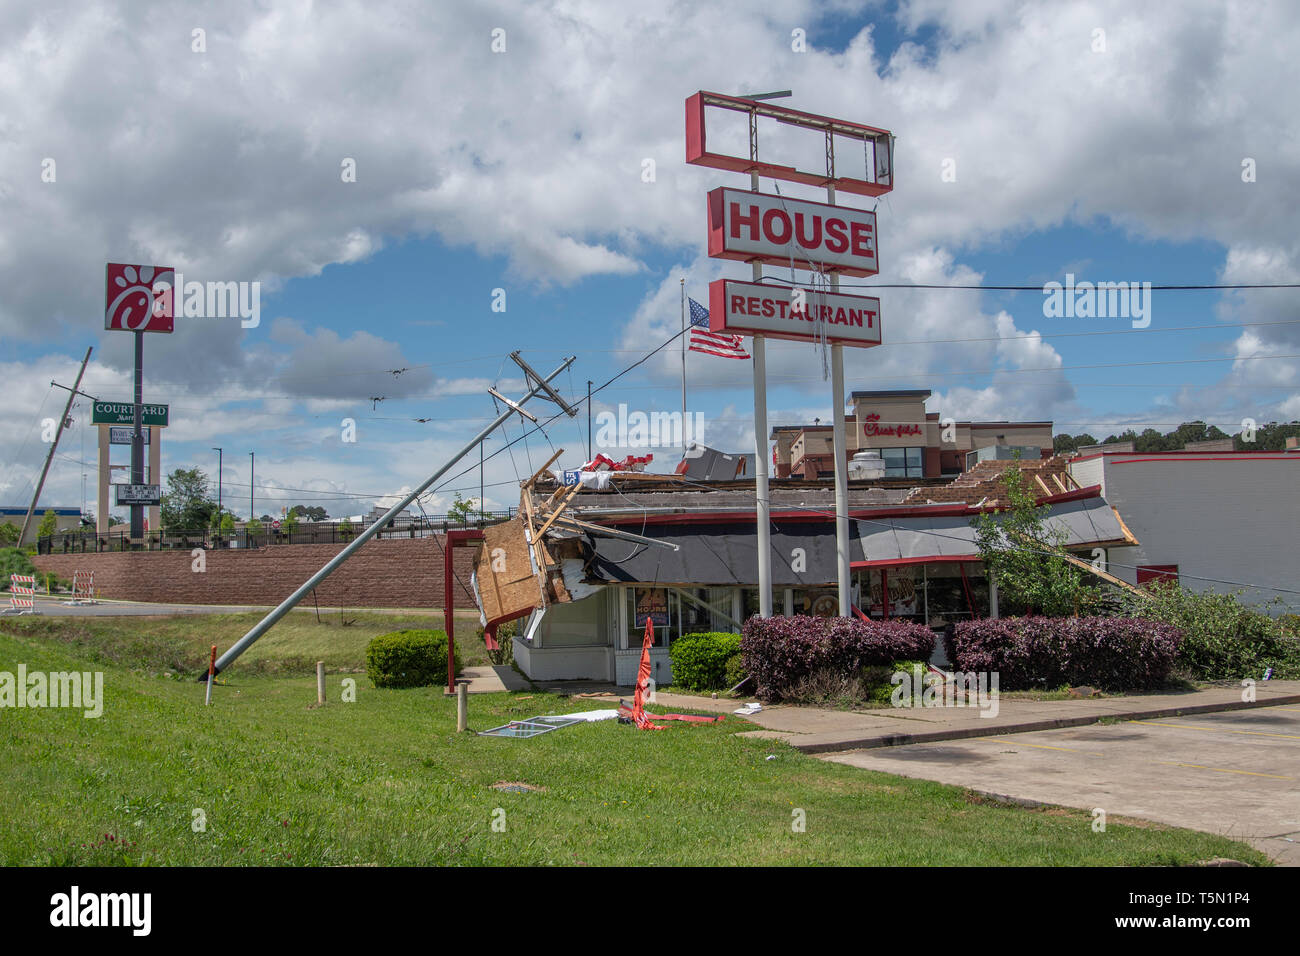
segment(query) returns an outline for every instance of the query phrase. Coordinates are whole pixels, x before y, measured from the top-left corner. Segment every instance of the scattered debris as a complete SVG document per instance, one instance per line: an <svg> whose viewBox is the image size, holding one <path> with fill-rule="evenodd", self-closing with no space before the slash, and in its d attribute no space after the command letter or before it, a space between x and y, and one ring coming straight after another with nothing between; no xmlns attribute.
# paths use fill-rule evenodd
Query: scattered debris
<svg viewBox="0 0 1300 956"><path fill-rule="evenodd" d="M765 760L768 761L776 760L778 756L774 754L770 754L766 756Z"/></svg>
<svg viewBox="0 0 1300 956"><path fill-rule="evenodd" d="M762 708L760 702L754 701L743 705L742 707L733 711L734 714L742 716L748 716L761 712Z"/></svg>
<svg viewBox="0 0 1300 956"><path fill-rule="evenodd" d="M1101 696L1101 692L1090 686L1073 687L1069 688L1067 692L1069 697L1074 698L1088 698Z"/></svg>
<svg viewBox="0 0 1300 956"><path fill-rule="evenodd" d="M561 717L545 715L540 715L524 720L516 721L478 733L481 736L491 736L521 738L528 738L578 723L583 722L568 716Z"/></svg>
<svg viewBox="0 0 1300 956"><path fill-rule="evenodd" d="M545 792L547 788L522 782L513 782L499 781L491 785L492 788L503 792L514 793Z"/></svg>

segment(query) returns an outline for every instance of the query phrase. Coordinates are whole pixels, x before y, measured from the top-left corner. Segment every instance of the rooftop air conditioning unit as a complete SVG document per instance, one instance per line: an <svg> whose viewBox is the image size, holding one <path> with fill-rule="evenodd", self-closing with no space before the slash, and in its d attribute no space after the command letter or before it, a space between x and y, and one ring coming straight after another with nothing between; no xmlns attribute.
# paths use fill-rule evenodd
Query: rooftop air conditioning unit
<svg viewBox="0 0 1300 956"><path fill-rule="evenodd" d="M864 450L854 454L849 462L848 477L855 480L884 478L885 472L885 464L878 450Z"/></svg>

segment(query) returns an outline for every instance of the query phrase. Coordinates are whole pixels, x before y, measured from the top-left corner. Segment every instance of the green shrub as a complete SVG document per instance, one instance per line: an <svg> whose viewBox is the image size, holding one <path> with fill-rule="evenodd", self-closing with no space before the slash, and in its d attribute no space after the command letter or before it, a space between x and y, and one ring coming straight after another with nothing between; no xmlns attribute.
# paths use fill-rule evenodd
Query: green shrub
<svg viewBox="0 0 1300 956"><path fill-rule="evenodd" d="M376 688L406 688L444 684L447 679L447 637L443 630L404 630L378 636L368 644L366 654L367 674ZM458 672L462 669L458 652L454 663Z"/></svg>
<svg viewBox="0 0 1300 956"><path fill-rule="evenodd" d="M727 689L735 688L747 675L743 663L743 654L738 651L726 659L725 670L725 685Z"/></svg>
<svg viewBox="0 0 1300 956"><path fill-rule="evenodd" d="M10 583L10 575L15 574L34 575L38 574L27 553L16 547L0 548L0 587L7 589Z"/></svg>
<svg viewBox="0 0 1300 956"><path fill-rule="evenodd" d="M1300 641L1282 622L1242 604L1238 592L1223 594L1207 591L1191 591L1172 581L1156 581L1146 584L1149 598L1131 595L1125 599L1123 613L1172 624L1182 629L1183 637L1175 665L1177 672L1193 679L1220 680L1260 679L1266 668L1272 667L1276 679L1300 679Z"/></svg>
<svg viewBox="0 0 1300 956"><path fill-rule="evenodd" d="M925 680L928 673L928 661L920 660L896 661L888 665L874 665L863 668L862 677L865 692L864 697L867 702L884 706L893 706L893 694L900 686L893 683L891 679L895 673L904 672L909 675L913 701L915 706L919 706L925 687ZM915 678L919 673L920 679Z"/></svg>
<svg viewBox="0 0 1300 956"><path fill-rule="evenodd" d="M518 631L519 621L510 621L497 626L496 637L499 646L498 650L486 649L485 654L492 665L510 665L514 664L513 639ZM480 626L476 630L476 637L478 641L485 643L485 635L484 628Z"/></svg>
<svg viewBox="0 0 1300 956"><path fill-rule="evenodd" d="M717 690L727 688L727 661L740 650L740 635L733 633L702 633L685 636L672 643L670 653L674 683L691 690Z"/></svg>

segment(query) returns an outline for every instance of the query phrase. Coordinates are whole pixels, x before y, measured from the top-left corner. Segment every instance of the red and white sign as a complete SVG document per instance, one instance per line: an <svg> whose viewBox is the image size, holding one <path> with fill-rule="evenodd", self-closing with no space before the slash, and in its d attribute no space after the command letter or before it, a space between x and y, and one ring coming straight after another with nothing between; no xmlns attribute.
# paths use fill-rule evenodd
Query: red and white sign
<svg viewBox="0 0 1300 956"><path fill-rule="evenodd" d="M708 193L709 255L713 257L836 272L856 278L879 273L875 214L869 211L724 187L720 187Z"/></svg>
<svg viewBox="0 0 1300 956"><path fill-rule="evenodd" d="M173 301L174 271L172 267L109 263L106 266L106 296L105 329L141 332L173 332Z"/></svg>
<svg viewBox="0 0 1300 956"><path fill-rule="evenodd" d="M877 298L722 279L710 283L710 331L814 342L818 335L818 320L825 321L825 337L832 343L860 347L869 347L881 344L880 302Z"/></svg>
<svg viewBox="0 0 1300 956"><path fill-rule="evenodd" d="M761 176L822 187L833 186L837 191L878 197L893 190L893 135L886 130L793 109L766 101L699 91L685 101L685 142L687 163L744 173L757 173ZM823 169L799 169L781 162L773 162L767 148L761 161L751 154L733 155L709 150L707 128L708 109L744 114L749 123L751 135L759 134L757 123L761 120L808 131L808 136L815 136L819 148L829 134L832 144L838 139L842 148L865 152L867 178L842 175Z"/></svg>

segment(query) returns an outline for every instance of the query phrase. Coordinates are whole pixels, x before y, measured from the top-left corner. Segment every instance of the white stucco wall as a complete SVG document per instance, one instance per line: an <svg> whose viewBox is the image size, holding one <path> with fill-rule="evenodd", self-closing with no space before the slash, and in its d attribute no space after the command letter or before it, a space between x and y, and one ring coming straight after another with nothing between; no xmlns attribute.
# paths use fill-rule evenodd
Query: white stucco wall
<svg viewBox="0 0 1300 956"><path fill-rule="evenodd" d="M1182 585L1194 590L1212 589L1223 593L1240 589L1229 582L1253 585L1242 597L1248 603L1262 603L1279 594L1295 610L1300 608L1300 595L1274 589L1300 590L1300 454L1149 455L1108 455L1071 468L1077 480L1084 485L1099 483L1088 474L1100 462L1105 497L1117 510L1141 545L1134 548L1113 548L1108 555L1112 574L1136 584L1136 565L1178 565Z"/></svg>

